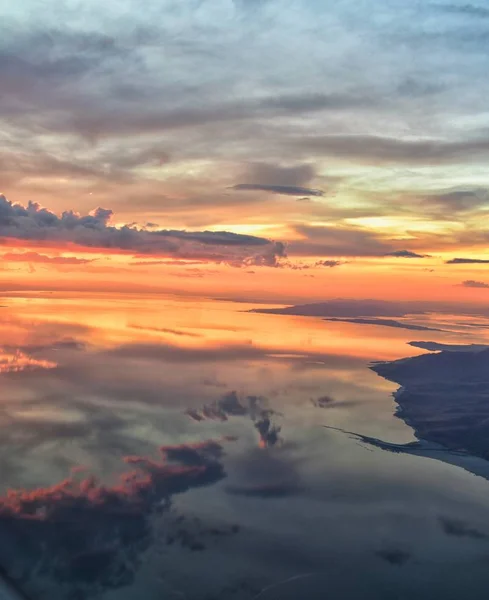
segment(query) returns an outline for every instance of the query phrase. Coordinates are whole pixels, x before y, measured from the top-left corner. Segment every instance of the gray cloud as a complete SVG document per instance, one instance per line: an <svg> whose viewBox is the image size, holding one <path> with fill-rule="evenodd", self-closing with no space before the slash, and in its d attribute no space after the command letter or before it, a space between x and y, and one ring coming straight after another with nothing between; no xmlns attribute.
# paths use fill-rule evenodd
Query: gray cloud
<svg viewBox="0 0 489 600"><path fill-rule="evenodd" d="M382 256L393 250L391 244L377 238L375 233L359 228L350 228L304 225L295 225L294 230L306 239L288 242L287 251L292 256L337 256L341 257L364 256Z"/></svg>
<svg viewBox="0 0 489 600"><path fill-rule="evenodd" d="M489 284L486 283L481 281L473 280L466 280L462 282L461 286L471 288L489 288Z"/></svg>
<svg viewBox="0 0 489 600"><path fill-rule="evenodd" d="M99 208L88 216L80 216L72 212L64 212L60 217L34 203L29 203L27 207L12 203L0 195L0 237L42 242L72 243L89 248L115 248L125 251L188 258L197 258L217 262L224 262L235 265L277 266L279 257L285 256L285 249L283 244L258 237L222 231L211 231L193 232L174 230L145 230L127 226L116 228L108 224L113 211Z"/></svg>
<svg viewBox="0 0 489 600"><path fill-rule="evenodd" d="M344 262L337 260L320 260L322 261L317 261L314 266L321 266L325 267L332 268L343 265L345 263Z"/></svg>
<svg viewBox="0 0 489 600"><path fill-rule="evenodd" d="M445 534L450 536L472 538L470 539L483 540L488 539L488 535L470 526L466 523L457 519L446 517L439 517L439 522Z"/></svg>
<svg viewBox="0 0 489 600"><path fill-rule="evenodd" d="M226 492L233 495L262 499L284 498L299 494L304 490L294 458L287 452L287 448L281 446L279 454L276 448L270 448L265 451L254 448L233 462L233 469L229 476L230 481L226 488Z"/></svg>
<svg viewBox="0 0 489 600"><path fill-rule="evenodd" d="M463 5L455 4L441 3L437 3L432 5L436 10L455 15L456 16L464 15L466 16L480 18L489 18L489 8L482 6L468 3Z"/></svg>
<svg viewBox="0 0 489 600"><path fill-rule="evenodd" d="M278 194L298 196L324 196L324 191L310 188L308 185L315 176L314 168L308 163L291 166L283 166L267 163L250 163L240 177L246 182L235 185L233 189L240 191L264 191Z"/></svg>
<svg viewBox="0 0 489 600"><path fill-rule="evenodd" d="M446 264L489 264L489 260L483 259L470 258L466 258L460 257L462 258L454 258L449 260L444 263Z"/></svg>
<svg viewBox="0 0 489 600"><path fill-rule="evenodd" d="M313 196L323 196L324 192L320 190L290 186L270 185L247 183L234 185L233 188L238 191L262 191L285 195L302 196L306 195Z"/></svg>
<svg viewBox="0 0 489 600"><path fill-rule="evenodd" d="M399 250L397 251L390 252L385 254L385 256L389 256L403 258L424 258L428 256L426 255L419 254L408 250Z"/></svg>
<svg viewBox="0 0 489 600"><path fill-rule="evenodd" d="M365 163L406 164L437 164L461 162L487 157L489 153L489 138L482 137L456 141L450 141L438 139L428 140L406 140L369 135L352 135L343 135L312 136L295 140L296 148L314 152L318 155L347 158Z"/></svg>
<svg viewBox="0 0 489 600"><path fill-rule="evenodd" d="M423 195L420 199L420 203L425 209L430 205L442 211L446 211L448 217L455 212L464 212L473 210L477 208L485 206L489 203L489 195L488 190L484 188L478 189L461 189Z"/></svg>
<svg viewBox="0 0 489 600"><path fill-rule="evenodd" d="M379 550L376 553L378 557L392 565L401 566L410 560L412 557L411 553L401 549L397 548L387 548Z"/></svg>
<svg viewBox="0 0 489 600"><path fill-rule="evenodd" d="M240 400L236 391L231 391L223 396L218 400L210 404L204 406L200 411L195 409L187 409L186 414L192 419L199 422L207 419L225 421L230 417L237 417L248 416L252 421L256 430L259 434L261 445L265 447L275 446L280 440L279 436L281 428L272 422L272 417L277 414L273 410L266 408L267 402L265 398L254 396L248 396Z"/></svg>

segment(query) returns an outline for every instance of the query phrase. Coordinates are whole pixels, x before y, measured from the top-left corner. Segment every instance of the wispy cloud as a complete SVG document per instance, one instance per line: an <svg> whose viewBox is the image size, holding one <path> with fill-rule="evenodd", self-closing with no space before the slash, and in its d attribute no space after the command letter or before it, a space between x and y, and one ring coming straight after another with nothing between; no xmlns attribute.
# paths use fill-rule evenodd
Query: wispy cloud
<svg viewBox="0 0 489 600"><path fill-rule="evenodd" d="M463 257L459 257L461 258L454 258L446 261L446 264L489 264L489 259L482 259Z"/></svg>
<svg viewBox="0 0 489 600"><path fill-rule="evenodd" d="M486 283L481 281L473 280L464 280L460 285L464 287L471 288L481 288L479 289L489 288L489 284Z"/></svg>
<svg viewBox="0 0 489 600"><path fill-rule="evenodd" d="M322 190L299 187L289 186L271 185L251 183L242 183L234 186L233 189L240 191L263 191L281 195L304 196L322 196L325 194Z"/></svg>
<svg viewBox="0 0 489 600"><path fill-rule="evenodd" d="M417 253L412 251L406 250L398 250L396 251L390 252L385 254L385 256L390 256L400 258L424 258L428 256L426 255L419 254Z"/></svg>

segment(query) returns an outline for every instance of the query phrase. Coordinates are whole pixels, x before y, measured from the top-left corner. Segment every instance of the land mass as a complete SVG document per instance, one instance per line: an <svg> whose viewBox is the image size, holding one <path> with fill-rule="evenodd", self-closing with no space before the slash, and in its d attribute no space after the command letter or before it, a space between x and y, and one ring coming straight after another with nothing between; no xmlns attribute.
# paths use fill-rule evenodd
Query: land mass
<svg viewBox="0 0 489 600"><path fill-rule="evenodd" d="M412 427L418 440L441 445L446 449L489 460L489 348L473 350L469 347L453 351L446 349L442 351L389 362L383 362L372 365L371 369L383 377L401 386L394 396L398 406L396 415Z"/></svg>

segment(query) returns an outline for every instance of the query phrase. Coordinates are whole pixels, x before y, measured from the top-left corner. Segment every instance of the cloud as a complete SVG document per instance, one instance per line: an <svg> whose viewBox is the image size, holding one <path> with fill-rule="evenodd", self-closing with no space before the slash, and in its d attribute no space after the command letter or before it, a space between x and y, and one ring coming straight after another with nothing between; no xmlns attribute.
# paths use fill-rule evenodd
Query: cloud
<svg viewBox="0 0 489 600"><path fill-rule="evenodd" d="M211 440L192 444L160 447L162 458L157 459L141 456L128 456L123 461L132 468L122 474L116 484L104 485L94 477L75 473L63 481L49 487L30 490L9 490L7 494L0 497L0 520L5 538L8 542L8 551L0 549L0 560L8 572L22 572L27 577L40 569L58 582L69 581L72 587L83 586L85 590L102 586L116 588L131 582L153 535L151 519L154 514L169 509L172 496L193 488L212 484L226 477L220 460L224 452L221 441Z"/></svg>
<svg viewBox="0 0 489 600"><path fill-rule="evenodd" d="M364 228L356 227L345 228L347 227L319 226L302 224L294 226L294 231L304 239L290 241L287 245L287 253L292 256L323 256L336 257L365 256L382 256L392 251L392 244L377 238L377 234Z"/></svg>
<svg viewBox="0 0 489 600"><path fill-rule="evenodd" d="M322 261L317 261L314 266L321 266L325 267L332 268L339 266L340 266L345 263L344 262L337 260L320 260Z"/></svg>
<svg viewBox="0 0 489 600"><path fill-rule="evenodd" d="M403 258L424 258L428 256L426 255L418 254L414 252L407 250L400 250L391 252L385 254L385 256L389 256Z"/></svg>
<svg viewBox="0 0 489 600"><path fill-rule="evenodd" d="M249 183L244 183L233 186L233 189L239 191L264 191L284 195L305 196L303 195L316 196L323 196L324 192L321 190L289 186L269 185Z"/></svg>
<svg viewBox="0 0 489 600"><path fill-rule="evenodd" d="M487 205L489 198L488 190L484 188L477 188L475 189L460 189L442 192L426 194L419 198L419 203L425 211L430 207L436 209L450 219L454 212L467 212Z"/></svg>
<svg viewBox="0 0 489 600"><path fill-rule="evenodd" d="M489 18L489 9L485 7L468 3L463 5L455 4L450 4L439 3L432 5L434 9L444 12L453 14L458 16L463 15L471 17L482 18Z"/></svg>
<svg viewBox="0 0 489 600"><path fill-rule="evenodd" d="M83 259L75 257L70 257L58 256L52 257L34 252L14 253L10 252L4 254L2 258L6 261L15 262L41 263L59 265L70 265L85 264L93 262L95 259Z"/></svg>
<svg viewBox="0 0 489 600"><path fill-rule="evenodd" d="M464 287L473 288L489 288L489 284L486 283L481 281L471 280L464 280L460 285Z"/></svg>
<svg viewBox="0 0 489 600"><path fill-rule="evenodd" d="M272 422L272 416L276 415L275 411L265 407L267 403L266 399L256 396L247 396L240 400L236 391L232 391L227 393L219 399L210 404L204 405L201 410L189 409L185 412L189 417L196 421L212 420L227 421L229 417L240 417L247 416L252 420L253 424L259 435L259 442L261 447L268 447L275 446L280 440L280 435L281 428Z"/></svg>
<svg viewBox="0 0 489 600"><path fill-rule="evenodd" d="M229 494L249 498L264 499L285 498L300 494L304 489L297 464L297 458L290 454L285 446L280 448L270 448L265 452L255 448L233 460L232 467L225 490Z"/></svg>
<svg viewBox="0 0 489 600"><path fill-rule="evenodd" d="M282 498L297 495L299 489L295 483L283 482L276 483L264 483L252 485L232 486L226 486L226 492L233 495L256 498L268 499L269 498Z"/></svg>
<svg viewBox="0 0 489 600"><path fill-rule="evenodd" d="M344 401L340 401L336 400L330 396L326 395L320 397L316 399L311 399L311 403L317 408L325 409L336 408L342 408L354 406L358 403L350 400Z"/></svg>
<svg viewBox="0 0 489 600"><path fill-rule="evenodd" d="M418 140L391 138L373 135L365 135L352 134L342 135L310 136L306 138L298 138L293 146L306 152L314 152L318 155L338 158L346 158L368 164L411 164L415 165L432 164L446 164L469 161L478 158L486 158L489 154L489 138L483 137L454 141L439 139Z"/></svg>
<svg viewBox="0 0 489 600"><path fill-rule="evenodd" d="M280 242L272 242L264 238L223 231L209 231L193 232L178 230L154 230L150 231L127 226L115 227L108 224L113 214L111 210L99 208L86 216L81 216L71 211L62 213L60 217L35 203L30 202L27 207L9 202L4 196L0 196L0 238L27 240L42 243L70 243L89 248L106 249L116 249L127 252L185 258L197 258L214 262L222 262L235 266L249 265L264 266L278 266L279 259L285 256L285 246Z"/></svg>
<svg viewBox="0 0 489 600"><path fill-rule="evenodd" d="M468 258L454 258L449 260L448 260L444 263L447 264L489 264L489 260L484 259Z"/></svg>
<svg viewBox="0 0 489 600"><path fill-rule="evenodd" d="M392 565L401 566L405 564L413 556L409 552L396 548L386 548L386 549L377 550L376 554L382 559Z"/></svg>
<svg viewBox="0 0 489 600"><path fill-rule="evenodd" d="M471 527L461 520L444 517L439 517L439 522L445 534L450 536L472 538L470 539L484 540L489 538L488 535L476 529Z"/></svg>
<svg viewBox="0 0 489 600"><path fill-rule="evenodd" d="M178 336L198 338L203 336L200 334L193 332L173 329L171 328L165 328L146 326L143 325L129 324L128 327L134 329L151 332L160 333L164 333Z"/></svg>
<svg viewBox="0 0 489 600"><path fill-rule="evenodd" d="M323 190L313 189L308 185L315 176L314 168L308 163L291 166L284 166L267 163L250 163L240 176L245 182L234 185L232 189L239 191L263 191L277 194L297 196L324 196Z"/></svg>

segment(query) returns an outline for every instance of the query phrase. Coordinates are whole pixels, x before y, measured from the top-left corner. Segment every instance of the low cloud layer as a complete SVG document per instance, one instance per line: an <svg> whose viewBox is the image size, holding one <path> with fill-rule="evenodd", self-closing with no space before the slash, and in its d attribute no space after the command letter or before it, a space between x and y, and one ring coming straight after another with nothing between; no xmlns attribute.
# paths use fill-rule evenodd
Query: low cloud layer
<svg viewBox="0 0 489 600"><path fill-rule="evenodd" d="M111 210L99 208L86 216L81 216L73 212L65 212L60 216L31 202L25 207L8 201L4 196L0 196L0 238L33 241L40 243L74 244L78 246L97 249L116 249L127 252L183 258L195 258L234 265L277 266L280 258L285 256L285 248L282 243L255 236L238 234L224 231L209 231L193 232L181 230L146 230L131 226L116 227L109 224L113 214ZM32 252L31 256L35 259L36 255Z"/></svg>

